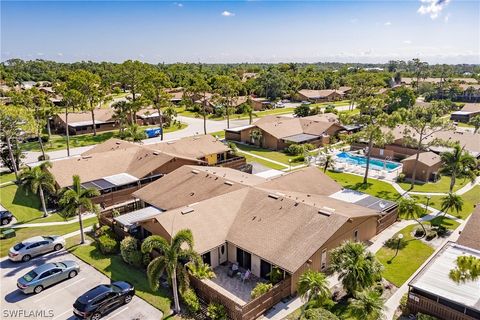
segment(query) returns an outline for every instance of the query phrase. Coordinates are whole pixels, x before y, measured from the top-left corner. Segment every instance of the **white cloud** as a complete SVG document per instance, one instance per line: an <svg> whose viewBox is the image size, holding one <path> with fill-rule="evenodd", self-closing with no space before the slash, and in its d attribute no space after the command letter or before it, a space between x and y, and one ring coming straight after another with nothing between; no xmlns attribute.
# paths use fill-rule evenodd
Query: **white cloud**
<svg viewBox="0 0 480 320"><path fill-rule="evenodd" d="M386 26L390 26L393 24L389 21L388 21L383 24Z"/></svg>
<svg viewBox="0 0 480 320"><path fill-rule="evenodd" d="M450 1L451 0L421 0L419 1L423 3L422 4L417 11L419 13L422 15L426 15L427 14L429 15L431 19L436 19L441 13L443 9L447 6Z"/></svg>
<svg viewBox="0 0 480 320"><path fill-rule="evenodd" d="M220 14L223 16L228 17L235 16L235 13L233 13L228 11L224 11Z"/></svg>
<svg viewBox="0 0 480 320"><path fill-rule="evenodd" d="M410 40L404 40L403 43L406 44L410 44L413 42Z"/></svg>
<svg viewBox="0 0 480 320"><path fill-rule="evenodd" d="M174 2L173 4L178 7L183 7L184 5L182 3Z"/></svg>

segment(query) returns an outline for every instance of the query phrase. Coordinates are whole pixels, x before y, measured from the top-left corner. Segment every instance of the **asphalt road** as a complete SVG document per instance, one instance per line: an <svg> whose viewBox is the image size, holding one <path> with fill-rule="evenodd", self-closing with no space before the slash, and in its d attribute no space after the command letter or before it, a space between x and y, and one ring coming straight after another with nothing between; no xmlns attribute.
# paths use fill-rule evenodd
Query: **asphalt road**
<svg viewBox="0 0 480 320"><path fill-rule="evenodd" d="M64 320L72 320L77 319L73 314L73 304L79 296L97 285L111 283L108 278L93 268L65 250L34 258L29 263L14 263L5 258L0 261L1 285L0 289L1 299L1 313L0 318L5 320L9 319ZM57 262L64 260L76 260L80 266L80 272L76 277L64 281L46 289L37 295L26 295L17 290L16 283L17 279L34 268L48 262ZM102 318L106 320L127 320L162 319L162 312L136 296L129 304L120 307Z"/></svg>

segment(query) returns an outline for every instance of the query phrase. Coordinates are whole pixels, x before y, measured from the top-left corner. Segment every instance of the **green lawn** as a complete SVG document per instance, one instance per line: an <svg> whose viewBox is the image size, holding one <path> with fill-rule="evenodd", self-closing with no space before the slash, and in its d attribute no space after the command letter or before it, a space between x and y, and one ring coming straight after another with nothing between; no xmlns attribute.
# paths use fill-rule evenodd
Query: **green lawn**
<svg viewBox="0 0 480 320"><path fill-rule="evenodd" d="M220 131L209 133L211 135L215 137L216 136L218 136L219 139L224 139L225 137L225 131L223 130L221 131Z"/></svg>
<svg viewBox="0 0 480 320"><path fill-rule="evenodd" d="M94 136L91 134L87 134L70 136L70 146L71 148L87 146L97 144L105 141L113 137L117 137L117 131L109 131L105 132L101 132ZM60 135L52 135L49 141L44 144L45 151L53 151L57 150L66 149L66 136ZM41 151L39 144L37 141L20 144L23 151ZM181 127L173 126L164 129L164 133L172 132L186 128L187 124L182 123ZM156 127L154 126L145 126L141 128L145 129L149 127Z"/></svg>
<svg viewBox="0 0 480 320"><path fill-rule="evenodd" d="M15 180L15 175L12 171L12 173L7 172L3 172L1 173L0 174L0 184L2 184L8 182L14 182Z"/></svg>
<svg viewBox="0 0 480 320"><path fill-rule="evenodd" d="M411 191L410 188L411 184L407 182L398 183L403 189L407 191L422 192L437 192L441 193L449 191L450 181L450 177L446 176L442 176L437 182L432 182L421 184L418 183L414 185L414 187ZM454 186L454 192L460 189L469 183L470 183L470 179L456 179L456 183Z"/></svg>
<svg viewBox="0 0 480 320"><path fill-rule="evenodd" d="M79 258L107 276L114 281L122 280L127 281L135 286L136 295L143 299L163 312L165 316L170 315L170 309L171 301L169 293L165 288L161 288L160 291L155 292L151 290L148 283L146 274L142 269L125 264L120 255L103 255L93 244L87 245L74 245L75 241L69 241L67 246L72 253Z"/></svg>
<svg viewBox="0 0 480 320"><path fill-rule="evenodd" d="M327 170L326 174L332 178L344 187L350 189L357 190L374 196L388 200L395 201L400 197L400 194L388 183L374 179L369 178L366 185L363 185L363 177L346 173L339 173Z"/></svg>
<svg viewBox="0 0 480 320"><path fill-rule="evenodd" d="M319 106L321 107L325 107L329 105L340 106L348 105L350 104L350 100L340 100L342 101L338 101L326 102L310 104L311 107L315 107Z"/></svg>
<svg viewBox="0 0 480 320"><path fill-rule="evenodd" d="M460 225L458 222L447 217L439 216L429 221L429 224L432 225L437 225L439 224L445 227L450 230L454 230Z"/></svg>
<svg viewBox="0 0 480 320"><path fill-rule="evenodd" d="M53 214L46 218L42 218L43 214L38 196L30 192L26 193L23 187L19 187L14 184L2 187L0 187L0 200L2 205L7 209L13 213L19 223L30 223L51 222L64 221L61 217L56 214Z"/></svg>
<svg viewBox="0 0 480 320"><path fill-rule="evenodd" d="M434 251L434 249L420 240L414 239L411 234L415 228L420 227L416 224L413 224L400 231L408 242L407 246L399 251L398 254L392 262L388 263L395 254L396 249L390 249L386 247L382 247L376 254L377 259L383 264L384 270L382 273L383 277L398 287L404 284L408 279L428 258ZM394 236L395 238L398 233Z"/></svg>
<svg viewBox="0 0 480 320"><path fill-rule="evenodd" d="M6 256L10 247L17 243L22 241L28 238L41 235L62 235L79 230L79 227L78 222L64 225L51 226L28 228L16 228L16 237L7 239L0 240L0 257ZM92 225L97 222L97 218L91 218L83 221L84 228L88 227Z"/></svg>
<svg viewBox="0 0 480 320"><path fill-rule="evenodd" d="M461 196L464 202L463 208L458 214L455 212L447 212L450 214L458 217L464 219L468 217L474 210L474 205L480 203L480 186L476 186ZM429 206L430 206L439 210L441 209L441 204L443 196L432 196L429 201ZM411 196L419 201L418 202L426 205L427 201L427 196L413 195Z"/></svg>
<svg viewBox="0 0 480 320"><path fill-rule="evenodd" d="M236 144L238 148L238 149L244 151L273 160L278 162L283 163L288 166L289 165L289 161L290 159L292 161L292 165L296 165L295 164L293 160L299 156L291 156L286 154L286 153L279 151L274 151L253 146L241 144Z"/></svg>

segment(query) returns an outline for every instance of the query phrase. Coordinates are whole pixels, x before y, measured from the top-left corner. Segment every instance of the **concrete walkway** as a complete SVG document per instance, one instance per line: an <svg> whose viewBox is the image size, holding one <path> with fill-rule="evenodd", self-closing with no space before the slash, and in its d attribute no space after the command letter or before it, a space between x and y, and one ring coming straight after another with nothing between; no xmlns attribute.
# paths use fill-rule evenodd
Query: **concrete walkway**
<svg viewBox="0 0 480 320"><path fill-rule="evenodd" d="M66 225L75 223L79 223L77 218L73 218L73 219L67 221L59 222L46 222L40 223L20 224L15 224L8 227L10 228L23 228L40 227L53 226ZM89 213L91 214L82 215L82 220L88 219L91 218L96 217L96 213Z"/></svg>

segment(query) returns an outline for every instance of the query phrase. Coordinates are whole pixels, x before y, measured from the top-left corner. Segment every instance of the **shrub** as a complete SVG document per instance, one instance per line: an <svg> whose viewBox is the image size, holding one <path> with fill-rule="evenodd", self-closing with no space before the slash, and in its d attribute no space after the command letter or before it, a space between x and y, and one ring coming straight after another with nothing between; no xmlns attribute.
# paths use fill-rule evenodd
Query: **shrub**
<svg viewBox="0 0 480 320"><path fill-rule="evenodd" d="M257 298L271 290L273 286L271 283L265 283L259 282L253 289L251 292L251 298L253 299Z"/></svg>
<svg viewBox="0 0 480 320"><path fill-rule="evenodd" d="M210 266L202 261L196 261L188 264L187 266L190 273L191 274L195 277L201 280L204 279L211 279L216 277L215 273L214 272Z"/></svg>
<svg viewBox="0 0 480 320"><path fill-rule="evenodd" d="M293 163L297 163L304 162L305 160L305 156L301 155L299 156L298 156L293 159L292 160Z"/></svg>
<svg viewBox="0 0 480 320"><path fill-rule="evenodd" d="M290 144L285 150L286 153L290 155L299 155L303 153L303 149L301 145L295 144Z"/></svg>
<svg viewBox="0 0 480 320"><path fill-rule="evenodd" d="M425 234L424 230L422 229L424 228L416 228L414 232L414 236L418 238L423 237Z"/></svg>
<svg viewBox="0 0 480 320"><path fill-rule="evenodd" d="M121 255L124 261L128 264L136 266L141 266L143 262L143 255L139 249L138 246L138 240L132 237L128 236L121 241L120 245L120 249Z"/></svg>
<svg viewBox="0 0 480 320"><path fill-rule="evenodd" d="M408 293L405 293L402 297L399 304L399 308L404 316L410 314L410 311L407 305L408 301Z"/></svg>
<svg viewBox="0 0 480 320"><path fill-rule="evenodd" d="M97 240L98 249L104 254L112 254L117 252L118 248L118 244L116 239L107 234L103 234L105 235L100 236Z"/></svg>
<svg viewBox="0 0 480 320"><path fill-rule="evenodd" d="M397 180L396 178L397 182L404 182L406 177L404 173L400 173L397 178Z"/></svg>
<svg viewBox="0 0 480 320"><path fill-rule="evenodd" d="M191 289L187 289L182 292L181 293L181 297L187 309L190 313L194 314L198 312L200 308L200 303L198 298L194 291Z"/></svg>
<svg viewBox="0 0 480 320"><path fill-rule="evenodd" d="M111 231L110 227L106 225L105 225L95 230L95 236L98 237L99 237L106 234L111 235L113 238L113 231Z"/></svg>
<svg viewBox="0 0 480 320"><path fill-rule="evenodd" d="M437 235L435 231L428 231L426 237L424 238L428 241L429 241L435 238Z"/></svg>
<svg viewBox="0 0 480 320"><path fill-rule="evenodd" d="M215 320L226 320L227 318L227 313L226 308L222 305L218 303L210 303L207 308L207 315L210 319Z"/></svg>
<svg viewBox="0 0 480 320"><path fill-rule="evenodd" d="M294 112L293 112L296 117L305 117L309 116L311 111L310 110L310 106L307 104L302 104L294 109Z"/></svg>
<svg viewBox="0 0 480 320"><path fill-rule="evenodd" d="M433 227L438 237L443 237L447 235L448 231L448 230L445 226L441 225L433 225Z"/></svg>
<svg viewBox="0 0 480 320"><path fill-rule="evenodd" d="M314 320L322 319L323 320L337 320L339 319L336 315L325 309L321 308L312 308L314 309L310 309L306 310L305 315L304 313L303 319Z"/></svg>
<svg viewBox="0 0 480 320"><path fill-rule="evenodd" d="M272 284L276 284L282 280L283 278L283 273L279 268L275 267L273 267L271 271L268 275L269 279Z"/></svg>
<svg viewBox="0 0 480 320"><path fill-rule="evenodd" d="M38 161L43 161L51 159L49 158L51 157L47 154L46 153L44 157L44 155L40 155L38 158Z"/></svg>
<svg viewBox="0 0 480 320"><path fill-rule="evenodd" d="M416 319L419 320L439 320L439 319L433 316L420 313L417 313L416 315Z"/></svg>
<svg viewBox="0 0 480 320"><path fill-rule="evenodd" d="M382 295L384 291L384 287L382 282L378 282L374 285L373 290L374 290L380 295Z"/></svg>
<svg viewBox="0 0 480 320"><path fill-rule="evenodd" d="M400 249L402 249L406 247L408 243L405 238L400 239L396 237L392 237L385 242L385 247L392 249L397 249L397 247Z"/></svg>

